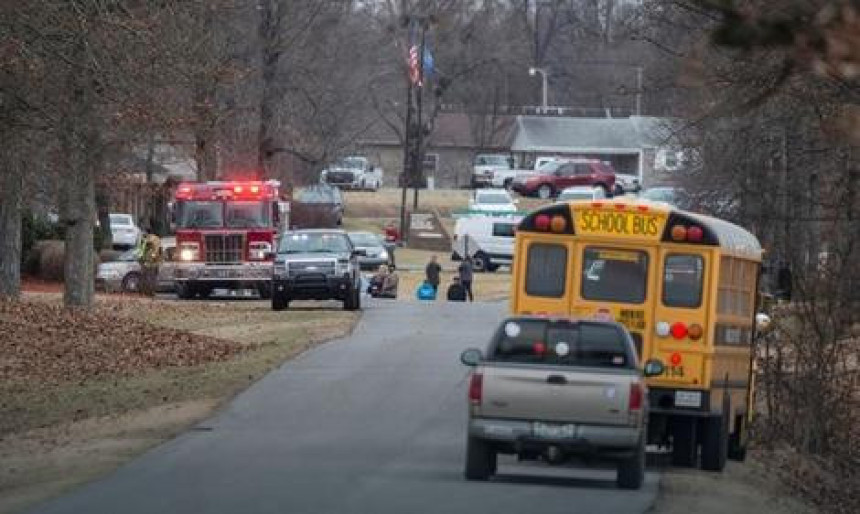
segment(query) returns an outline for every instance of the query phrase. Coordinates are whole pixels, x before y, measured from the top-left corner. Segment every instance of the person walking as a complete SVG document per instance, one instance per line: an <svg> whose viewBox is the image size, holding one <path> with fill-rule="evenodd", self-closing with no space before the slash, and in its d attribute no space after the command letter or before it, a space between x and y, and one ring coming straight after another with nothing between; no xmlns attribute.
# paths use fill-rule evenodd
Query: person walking
<svg viewBox="0 0 860 514"><path fill-rule="evenodd" d="M466 257L458 267L459 279L460 284L467 294L469 302L473 302L472 281L473 283L473 265L470 257Z"/></svg>
<svg viewBox="0 0 860 514"><path fill-rule="evenodd" d="M438 292L438 288L440 283L440 277L442 269L437 260L437 256L432 254L430 261L425 268L426 282L432 286L434 290L434 292Z"/></svg>

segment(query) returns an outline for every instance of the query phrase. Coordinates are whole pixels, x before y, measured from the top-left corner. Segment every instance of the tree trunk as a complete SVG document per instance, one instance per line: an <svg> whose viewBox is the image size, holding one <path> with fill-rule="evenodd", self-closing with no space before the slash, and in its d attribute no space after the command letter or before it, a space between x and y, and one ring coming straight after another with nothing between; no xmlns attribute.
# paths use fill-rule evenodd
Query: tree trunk
<svg viewBox="0 0 860 514"><path fill-rule="evenodd" d="M0 148L0 192L0 299L6 298L17 299L20 293L20 269L22 236L21 231L21 201L23 190L23 175L18 170L11 145ZM11 144L7 139L6 144Z"/></svg>
<svg viewBox="0 0 860 514"><path fill-rule="evenodd" d="M259 7L260 17L258 30L261 44L261 72L262 76L258 141L258 161L257 178L271 177L274 173L270 170L272 158L274 111L279 98L276 81L277 73L281 54L278 48L279 28L278 2L262 1ZM292 183L292 177L288 177L287 183Z"/></svg>
<svg viewBox="0 0 860 514"><path fill-rule="evenodd" d="M63 154L67 160L66 171L62 178L61 203L61 220L66 226L64 264L64 303L66 307L90 307L94 300L94 261L93 234L95 215L95 170L101 158L98 121L95 109L94 87L90 76L72 68L69 72L70 106L59 135ZM85 55L83 42L79 42L78 55Z"/></svg>

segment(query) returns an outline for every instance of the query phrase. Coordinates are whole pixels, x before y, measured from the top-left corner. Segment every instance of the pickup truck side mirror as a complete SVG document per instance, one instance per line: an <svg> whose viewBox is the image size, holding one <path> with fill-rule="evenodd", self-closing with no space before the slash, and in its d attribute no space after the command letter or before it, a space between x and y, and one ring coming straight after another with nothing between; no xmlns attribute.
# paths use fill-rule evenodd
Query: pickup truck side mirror
<svg viewBox="0 0 860 514"><path fill-rule="evenodd" d="M483 358L482 352L475 348L469 348L461 353L460 359L463 364L467 366L473 367L479 364Z"/></svg>
<svg viewBox="0 0 860 514"><path fill-rule="evenodd" d="M664 365L660 360L654 359L649 359L645 364L643 370L643 374L647 377L657 376L663 374L664 370Z"/></svg>
<svg viewBox="0 0 860 514"><path fill-rule="evenodd" d="M354 249L351 255L354 257L365 257L368 255L367 254L366 250L362 249Z"/></svg>

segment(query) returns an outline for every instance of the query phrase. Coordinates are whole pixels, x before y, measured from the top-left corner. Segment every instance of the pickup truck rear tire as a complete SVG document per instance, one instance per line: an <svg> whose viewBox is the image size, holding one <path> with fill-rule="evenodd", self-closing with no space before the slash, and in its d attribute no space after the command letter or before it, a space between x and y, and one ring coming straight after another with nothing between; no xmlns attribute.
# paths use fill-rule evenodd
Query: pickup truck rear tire
<svg viewBox="0 0 860 514"><path fill-rule="evenodd" d="M618 463L616 482L618 487L624 489L640 489L644 481L645 471L645 442L643 436L633 456Z"/></svg>
<svg viewBox="0 0 860 514"><path fill-rule="evenodd" d="M672 439L672 465L680 467L693 467L696 465L698 445L697 444L697 419L690 417L682 417L678 416L670 419L670 428Z"/></svg>
<svg viewBox="0 0 860 514"><path fill-rule="evenodd" d="M483 440L472 437L468 437L467 442L466 454L465 477L468 480L486 480L496 472L497 464L497 454L492 448L490 444Z"/></svg>

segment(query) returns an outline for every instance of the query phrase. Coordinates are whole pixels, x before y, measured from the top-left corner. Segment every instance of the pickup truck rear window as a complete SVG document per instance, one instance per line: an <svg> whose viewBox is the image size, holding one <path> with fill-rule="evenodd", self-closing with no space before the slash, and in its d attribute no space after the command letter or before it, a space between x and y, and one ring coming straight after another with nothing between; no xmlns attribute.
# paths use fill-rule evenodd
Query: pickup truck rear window
<svg viewBox="0 0 860 514"><path fill-rule="evenodd" d="M632 353L627 335L621 328L614 325L600 323L539 320L509 320L502 325L488 353L488 361L533 364L558 365L622 368L635 368L635 359Z"/></svg>

